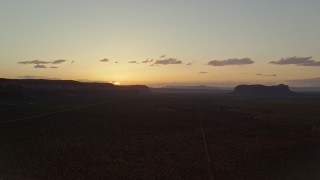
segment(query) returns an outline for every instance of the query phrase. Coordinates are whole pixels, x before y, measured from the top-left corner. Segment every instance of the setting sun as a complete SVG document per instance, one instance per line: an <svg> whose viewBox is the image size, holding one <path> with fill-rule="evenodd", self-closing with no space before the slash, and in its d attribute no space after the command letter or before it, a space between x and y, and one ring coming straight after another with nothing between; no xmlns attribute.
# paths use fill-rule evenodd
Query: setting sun
<svg viewBox="0 0 320 180"><path fill-rule="evenodd" d="M121 83L116 81L117 82L113 82L114 85L121 85Z"/></svg>

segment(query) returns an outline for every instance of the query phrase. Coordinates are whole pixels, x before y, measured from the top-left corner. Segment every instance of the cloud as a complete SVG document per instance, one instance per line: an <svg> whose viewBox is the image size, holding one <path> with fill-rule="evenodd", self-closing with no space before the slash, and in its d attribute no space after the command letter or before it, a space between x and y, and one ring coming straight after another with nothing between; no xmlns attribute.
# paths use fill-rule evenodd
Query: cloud
<svg viewBox="0 0 320 180"><path fill-rule="evenodd" d="M166 59L160 60L156 60L154 64L160 64L164 65L173 64L182 64L182 61L178 60L174 58L168 58Z"/></svg>
<svg viewBox="0 0 320 180"><path fill-rule="evenodd" d="M161 59L166 57L166 54L162 54L162 56L161 54L159 58L161 58Z"/></svg>
<svg viewBox="0 0 320 180"><path fill-rule="evenodd" d="M53 69L59 68L60 67L53 66L49 67Z"/></svg>
<svg viewBox="0 0 320 180"><path fill-rule="evenodd" d="M44 65L42 65L38 64L33 67L35 68L48 68Z"/></svg>
<svg viewBox="0 0 320 180"><path fill-rule="evenodd" d="M254 74L257 76L261 76L274 77L278 75L274 74Z"/></svg>
<svg viewBox="0 0 320 180"><path fill-rule="evenodd" d="M153 59L149 59L151 60L148 59L144 61L141 62L144 63L150 63L154 61Z"/></svg>
<svg viewBox="0 0 320 180"><path fill-rule="evenodd" d="M271 61L270 64L283 65L289 65L306 66L320 66L320 61L318 61L312 60L312 57L298 57L294 56L294 57L281 58L280 60L276 61Z"/></svg>
<svg viewBox="0 0 320 180"><path fill-rule="evenodd" d="M17 78L22 79L45 79L48 77L42 76L37 76L27 75L23 75L25 76L20 76Z"/></svg>
<svg viewBox="0 0 320 180"><path fill-rule="evenodd" d="M245 65L252 64L255 62L253 61L249 58L244 58L240 59L234 58L235 59L219 60L213 60L209 61L207 65L216 66L221 66L238 65Z"/></svg>
<svg viewBox="0 0 320 180"><path fill-rule="evenodd" d="M101 59L100 62L108 62L110 60L106 58L103 59Z"/></svg>
<svg viewBox="0 0 320 180"><path fill-rule="evenodd" d="M35 65L44 64L60 64L66 62L67 60L59 59L60 60L49 61L37 60L23 61L17 63L19 64L37 64Z"/></svg>
<svg viewBox="0 0 320 180"><path fill-rule="evenodd" d="M38 64L36 65L41 64L49 64L52 62L48 61L34 60L30 60L32 61L27 61L17 62L20 64Z"/></svg>
<svg viewBox="0 0 320 180"><path fill-rule="evenodd" d="M198 73L200 74L207 74L209 72L202 71L200 72Z"/></svg>
<svg viewBox="0 0 320 180"><path fill-rule="evenodd" d="M129 61L128 63L134 64L138 64L138 62L136 61Z"/></svg>
<svg viewBox="0 0 320 180"><path fill-rule="evenodd" d="M186 64L187 65L191 65L196 61L193 61Z"/></svg>
<svg viewBox="0 0 320 180"><path fill-rule="evenodd" d="M59 78L49 78L45 76L35 76L29 75L25 75L23 76L18 76L19 79L40 79L55 80L62 80Z"/></svg>
<svg viewBox="0 0 320 180"><path fill-rule="evenodd" d="M56 60L51 63L53 64L60 64L66 62L68 60L58 59L60 60Z"/></svg>

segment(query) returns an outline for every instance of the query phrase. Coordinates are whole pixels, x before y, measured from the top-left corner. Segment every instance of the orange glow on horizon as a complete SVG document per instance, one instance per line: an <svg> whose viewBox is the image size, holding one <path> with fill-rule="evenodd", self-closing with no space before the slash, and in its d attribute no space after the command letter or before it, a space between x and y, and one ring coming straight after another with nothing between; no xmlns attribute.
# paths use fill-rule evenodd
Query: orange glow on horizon
<svg viewBox="0 0 320 180"><path fill-rule="evenodd" d="M111 82L115 85L121 85L121 83L116 81L117 82Z"/></svg>

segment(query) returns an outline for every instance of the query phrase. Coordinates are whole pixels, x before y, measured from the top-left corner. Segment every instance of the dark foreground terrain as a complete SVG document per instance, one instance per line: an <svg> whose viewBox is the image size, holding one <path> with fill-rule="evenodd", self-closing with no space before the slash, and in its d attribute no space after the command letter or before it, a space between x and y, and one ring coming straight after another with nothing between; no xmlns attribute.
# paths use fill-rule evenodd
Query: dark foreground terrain
<svg viewBox="0 0 320 180"><path fill-rule="evenodd" d="M288 98L244 98L231 96L227 94L206 94L151 93L147 94L127 94L90 96L76 95L43 97L39 98L9 99L0 100L0 179L153 179L209 179L209 172L213 171L214 179L320 179L320 96L316 94L310 95L299 95ZM201 127L201 121L203 123L209 155L212 162L212 168L208 171L208 167Z"/></svg>

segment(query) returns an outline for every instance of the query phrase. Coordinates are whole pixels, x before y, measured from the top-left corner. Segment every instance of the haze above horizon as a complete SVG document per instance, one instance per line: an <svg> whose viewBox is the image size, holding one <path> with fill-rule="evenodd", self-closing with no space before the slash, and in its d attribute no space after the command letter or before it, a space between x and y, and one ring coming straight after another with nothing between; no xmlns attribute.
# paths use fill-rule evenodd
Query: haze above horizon
<svg viewBox="0 0 320 180"><path fill-rule="evenodd" d="M256 0L231 1L215 0L174 0L150 1L142 0L123 1L109 0L67 0L63 1L35 0L24 1L12 0L2 0L0 8L0 21L1 25L0 38L0 78L33 78L66 79L89 81L100 81L124 84L169 85L193 85L232 86L236 84L288 84L292 86L320 86L320 40L319 33L320 1L312 0L301 1L295 0L272 0L268 1Z"/></svg>

